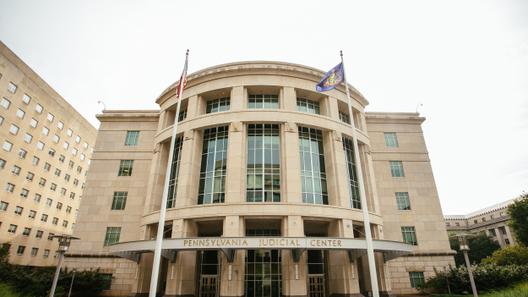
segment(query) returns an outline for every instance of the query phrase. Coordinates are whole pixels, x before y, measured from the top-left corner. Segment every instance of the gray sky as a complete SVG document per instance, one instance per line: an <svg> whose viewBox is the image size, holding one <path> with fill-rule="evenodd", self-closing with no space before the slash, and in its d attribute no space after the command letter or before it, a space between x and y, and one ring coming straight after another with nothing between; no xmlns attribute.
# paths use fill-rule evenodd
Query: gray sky
<svg viewBox="0 0 528 297"><path fill-rule="evenodd" d="M261 1L10 1L0 0L0 38L47 82L97 127L98 123L94 115L101 111L96 101L103 100L109 109L155 109L154 100L167 86L179 78L186 47L191 49L190 72L221 63L245 60L274 60L292 62L327 70L338 63L338 49L344 50L349 82L362 92L370 102L367 111L415 111L418 103L424 104L419 110L427 119L423 126L444 213L449 214L462 214L515 197L528 189L528 0L466 1Z"/></svg>

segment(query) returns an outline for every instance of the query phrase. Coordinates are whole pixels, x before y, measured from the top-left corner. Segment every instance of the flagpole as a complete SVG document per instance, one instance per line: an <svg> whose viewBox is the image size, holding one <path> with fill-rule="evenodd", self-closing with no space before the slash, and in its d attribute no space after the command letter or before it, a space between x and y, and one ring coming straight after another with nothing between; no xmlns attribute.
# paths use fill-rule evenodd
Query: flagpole
<svg viewBox="0 0 528 297"><path fill-rule="evenodd" d="M353 115L352 104L345 73L345 69L342 50L340 53L341 61L343 69L343 75L348 103L348 107L352 129L352 134L354 150L355 166L358 179L360 199L362 208L367 250L367 254L371 284L373 297L379 297L379 292L377 272L370 225L370 220L368 211L367 202L364 185L363 176L358 146L356 129Z"/></svg>
<svg viewBox="0 0 528 297"><path fill-rule="evenodd" d="M177 96L176 111L173 127L167 166L161 203L155 248L152 269L150 285L149 297L156 297L160 264L161 256L163 235L165 222L166 208L171 169L173 156L177 133L179 113L180 111L180 103L182 99L184 85L186 77L189 50L187 50L184 68L179 84L176 96Z"/></svg>

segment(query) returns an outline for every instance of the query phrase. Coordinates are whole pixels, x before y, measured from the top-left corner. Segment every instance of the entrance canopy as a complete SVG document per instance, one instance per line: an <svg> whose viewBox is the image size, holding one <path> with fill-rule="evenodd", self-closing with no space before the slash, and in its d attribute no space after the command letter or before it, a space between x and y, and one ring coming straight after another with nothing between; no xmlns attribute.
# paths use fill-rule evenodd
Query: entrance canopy
<svg viewBox="0 0 528 297"><path fill-rule="evenodd" d="M174 260L177 251L192 250L222 250L230 259L236 250L261 249L289 249L294 251L294 255L302 253L305 250L347 250L351 260L357 259L366 253L367 246L365 239L359 238L304 237L201 237L197 238L178 238L164 239L162 246L164 257ZM110 252L118 256L137 261L141 253L152 252L155 247L155 240L145 240L143 241L134 241L118 243L110 246ZM413 252L413 246L402 242L383 240L373 240L373 247L375 251L383 253L385 261Z"/></svg>

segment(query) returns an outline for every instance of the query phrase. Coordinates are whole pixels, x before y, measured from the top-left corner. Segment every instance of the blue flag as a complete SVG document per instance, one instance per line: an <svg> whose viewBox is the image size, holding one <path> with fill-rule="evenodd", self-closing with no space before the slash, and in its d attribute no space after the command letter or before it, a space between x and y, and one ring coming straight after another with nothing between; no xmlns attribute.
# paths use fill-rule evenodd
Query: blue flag
<svg viewBox="0 0 528 297"><path fill-rule="evenodd" d="M316 89L318 92L322 92L334 89L338 85L342 82L344 81L344 74L343 65L344 64L340 63L325 74L321 81L316 85Z"/></svg>

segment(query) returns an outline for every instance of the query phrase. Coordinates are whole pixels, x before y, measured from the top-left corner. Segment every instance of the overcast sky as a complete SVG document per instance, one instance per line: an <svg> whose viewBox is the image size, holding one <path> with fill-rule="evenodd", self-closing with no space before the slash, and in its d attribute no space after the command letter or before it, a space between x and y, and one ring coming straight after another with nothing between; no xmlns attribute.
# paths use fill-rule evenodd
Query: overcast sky
<svg viewBox="0 0 528 297"><path fill-rule="evenodd" d="M349 81L371 102L366 111L414 111L421 102L419 112L428 119L423 126L444 214L464 214L517 196L528 189L528 1L496 0L458 1L246 1L10 1L0 0L0 39L91 122L99 127L94 115L102 110L97 100L104 100L108 109L156 109L155 98L170 84L179 78L186 48L190 48L190 72L218 64L244 60L276 60L302 64L326 70L338 63L338 49L344 50Z"/></svg>

